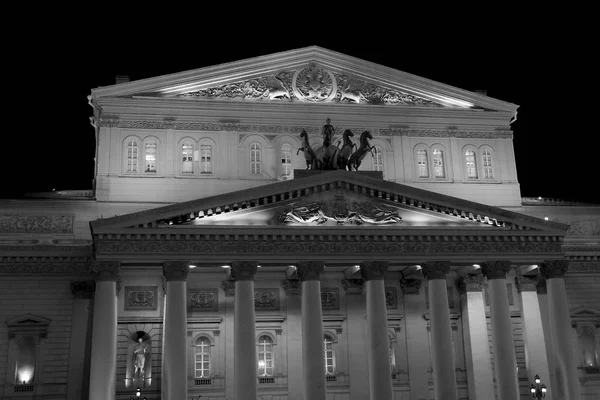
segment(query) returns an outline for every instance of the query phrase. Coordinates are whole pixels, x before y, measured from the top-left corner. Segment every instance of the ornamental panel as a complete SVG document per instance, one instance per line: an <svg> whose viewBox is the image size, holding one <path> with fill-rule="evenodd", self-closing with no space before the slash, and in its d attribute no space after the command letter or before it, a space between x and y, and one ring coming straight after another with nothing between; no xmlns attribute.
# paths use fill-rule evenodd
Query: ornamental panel
<svg viewBox="0 0 600 400"><path fill-rule="evenodd" d="M397 309L398 307L398 300L397 291L396 287L385 287L386 308L389 309Z"/></svg>
<svg viewBox="0 0 600 400"><path fill-rule="evenodd" d="M276 311L280 309L280 303L279 288L271 288L267 289L261 288L254 290L254 300L255 310L260 311Z"/></svg>
<svg viewBox="0 0 600 400"><path fill-rule="evenodd" d="M195 289L191 288L193 289L188 289L187 304L188 311L197 312L218 311L218 289Z"/></svg>
<svg viewBox="0 0 600 400"><path fill-rule="evenodd" d="M321 288L321 305L323 310L340 310L339 293L339 288Z"/></svg>
<svg viewBox="0 0 600 400"><path fill-rule="evenodd" d="M125 286L125 302L124 309L127 311L153 311L157 310L158 286Z"/></svg>

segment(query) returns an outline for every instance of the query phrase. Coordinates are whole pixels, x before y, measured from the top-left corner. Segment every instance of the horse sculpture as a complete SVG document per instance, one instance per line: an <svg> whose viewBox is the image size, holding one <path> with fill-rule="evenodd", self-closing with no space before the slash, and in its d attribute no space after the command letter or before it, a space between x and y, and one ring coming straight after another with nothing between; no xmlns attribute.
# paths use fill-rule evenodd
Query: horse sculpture
<svg viewBox="0 0 600 400"><path fill-rule="evenodd" d="M319 168L319 161L317 158L316 152L313 150L309 142L308 133L303 129L300 136L303 141L302 147L298 149L297 154L298 155L300 151L303 151L306 163L307 170L311 169L313 170Z"/></svg>
<svg viewBox="0 0 600 400"><path fill-rule="evenodd" d="M336 164L338 150L337 146L331 146L333 137L336 128L330 124L330 119L328 118L325 124L322 129L323 145L318 149L316 151L317 158L320 162L319 169L328 170L332 170L337 168L337 162Z"/></svg>
<svg viewBox="0 0 600 400"><path fill-rule="evenodd" d="M348 161L352 153L353 148L357 145L349 138L354 136L350 129L346 129L343 134L342 146L338 153L337 164L337 168L340 169L346 170L348 165Z"/></svg>
<svg viewBox="0 0 600 400"><path fill-rule="evenodd" d="M364 131L360 137L360 145L357 150L353 153L348 160L347 164L348 170L352 171L353 167L355 171L357 171L362 161L368 152L371 152L371 155L374 156L373 152L374 146L370 146L369 139L374 139L369 131Z"/></svg>

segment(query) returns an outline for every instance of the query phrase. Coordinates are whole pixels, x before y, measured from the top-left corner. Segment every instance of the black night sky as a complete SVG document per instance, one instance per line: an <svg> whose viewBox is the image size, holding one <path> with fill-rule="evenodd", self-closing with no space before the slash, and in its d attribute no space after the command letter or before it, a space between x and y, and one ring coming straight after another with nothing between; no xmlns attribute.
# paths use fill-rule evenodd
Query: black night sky
<svg viewBox="0 0 600 400"><path fill-rule="evenodd" d="M430 26L410 27L401 21L357 23L347 19L324 17L316 25L295 23L290 19L280 27L272 22L240 19L187 22L179 20L176 25L145 20L141 25L132 20L122 21L116 10L107 23L96 25L91 14L86 23L76 23L64 17L34 25L35 35L21 36L19 42L7 45L11 71L4 73L5 86L4 96L12 104L11 115L5 115L3 161L5 165L0 198L18 197L27 192L92 188L94 147L94 130L88 121L93 112L86 99L92 88L114 84L115 75L129 75L132 81L314 45L335 51L467 90L486 90L488 96L519 105L518 118L512 125L518 176L523 197L544 197L600 203L598 179L598 149L592 142L597 134L597 124L589 122L597 107L586 98L598 78L591 61L597 50L587 45L591 37L572 25L568 35L551 20L545 22L513 21L509 15L499 26L492 21L471 20L464 28L456 22L434 29Z"/></svg>

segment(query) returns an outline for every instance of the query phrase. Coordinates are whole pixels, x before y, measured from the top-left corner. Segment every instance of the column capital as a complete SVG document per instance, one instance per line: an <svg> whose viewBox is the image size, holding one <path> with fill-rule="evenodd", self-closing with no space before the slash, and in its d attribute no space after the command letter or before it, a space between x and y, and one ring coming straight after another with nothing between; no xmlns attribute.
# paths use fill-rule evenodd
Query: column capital
<svg viewBox="0 0 600 400"><path fill-rule="evenodd" d="M569 262L568 260L547 260L541 264L540 268L540 272L545 279L560 278L564 278L564 273L568 270Z"/></svg>
<svg viewBox="0 0 600 400"><path fill-rule="evenodd" d="M70 283L72 293L74 298L81 299L91 299L95 290L95 281L74 281Z"/></svg>
<svg viewBox="0 0 600 400"><path fill-rule="evenodd" d="M231 263L230 271L232 279L236 281L254 281L254 276L257 272L258 266L258 262L254 261L236 261Z"/></svg>
<svg viewBox="0 0 600 400"><path fill-rule="evenodd" d="M459 288L462 292L480 292L483 290L483 286L485 278L485 276L481 274L475 274L473 275L468 275L462 276L457 279L457 283Z"/></svg>
<svg viewBox="0 0 600 400"><path fill-rule="evenodd" d="M347 296L348 295L363 295L364 279L360 278L356 278L358 279L344 279L341 281L343 289L345 290Z"/></svg>
<svg viewBox="0 0 600 400"><path fill-rule="evenodd" d="M320 280L320 276L324 269L324 262L320 261L310 261L306 262L301 262L297 264L297 271L301 281Z"/></svg>
<svg viewBox="0 0 600 400"><path fill-rule="evenodd" d="M406 278L400 280L400 286L403 291L404 294L418 294L421 286L422 286L422 280L420 279L410 279Z"/></svg>
<svg viewBox="0 0 600 400"><path fill-rule="evenodd" d="M182 261L169 261L163 263L163 274L167 281L185 281L189 272L189 267L188 262Z"/></svg>
<svg viewBox="0 0 600 400"><path fill-rule="evenodd" d="M537 292L537 289L539 280L539 276L527 276L517 275L516 280L516 286L519 293L524 292Z"/></svg>
<svg viewBox="0 0 600 400"><path fill-rule="evenodd" d="M360 268L361 274L365 281L374 280L384 280L387 274L389 263L385 261L364 261L360 263Z"/></svg>
<svg viewBox="0 0 600 400"><path fill-rule="evenodd" d="M502 260L503 261L487 261L482 263L481 268L482 273L486 276L488 280L493 279L506 279L506 275L511 269L511 262Z"/></svg>
<svg viewBox="0 0 600 400"><path fill-rule="evenodd" d="M283 287L285 291L287 296L294 295L300 295L301 293L301 281L298 279L287 279L281 281Z"/></svg>
<svg viewBox="0 0 600 400"><path fill-rule="evenodd" d="M120 267L120 262L116 261L95 261L92 266L92 269L96 275L96 281L117 281Z"/></svg>
<svg viewBox="0 0 600 400"><path fill-rule="evenodd" d="M433 261L422 264L422 271L427 280L440 279L446 279L446 275L450 270L452 264L448 261Z"/></svg>

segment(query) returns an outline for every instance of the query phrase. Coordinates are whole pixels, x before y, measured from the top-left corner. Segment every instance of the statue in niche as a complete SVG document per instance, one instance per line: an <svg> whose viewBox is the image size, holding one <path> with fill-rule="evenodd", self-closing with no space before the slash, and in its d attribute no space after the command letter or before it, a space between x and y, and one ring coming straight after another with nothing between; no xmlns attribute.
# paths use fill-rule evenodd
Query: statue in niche
<svg viewBox="0 0 600 400"><path fill-rule="evenodd" d="M133 354L134 377L139 377L143 379L145 372L144 368L146 359L147 347L147 343L145 343L141 337L138 340L138 344L134 347Z"/></svg>

